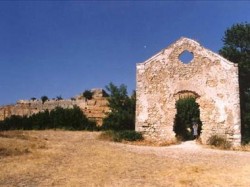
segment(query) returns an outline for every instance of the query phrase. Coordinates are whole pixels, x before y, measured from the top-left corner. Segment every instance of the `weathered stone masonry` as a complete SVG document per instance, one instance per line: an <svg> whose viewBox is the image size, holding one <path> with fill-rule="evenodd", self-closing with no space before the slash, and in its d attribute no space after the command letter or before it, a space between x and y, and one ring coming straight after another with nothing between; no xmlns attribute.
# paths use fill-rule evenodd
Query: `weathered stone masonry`
<svg viewBox="0 0 250 187"><path fill-rule="evenodd" d="M47 110L51 111L53 109L57 107L68 108L73 108L74 106L75 105L79 107L87 117L88 119L92 119L96 121L98 126L102 125L103 121L103 120L106 115L110 110L108 106L108 101L106 96L107 94L101 89L92 89L93 97L90 101L84 98L80 95L72 99L56 100L51 100L47 101L43 104L41 100L34 100L36 101L28 100L21 100L16 103L18 104L13 105L9 105L0 107L0 120L4 120L4 119L13 115L25 116L29 116L33 114Z"/></svg>
<svg viewBox="0 0 250 187"><path fill-rule="evenodd" d="M179 99L178 95L182 93L192 93L197 97L196 101L200 107L200 116L203 126L202 125L201 139L203 143L207 143L208 138L213 135L220 135L224 137L235 145L239 145L241 140L240 123L239 85L238 82L238 66L231 62L203 47L195 41L187 38L182 38L143 63L137 64L137 84L136 91L137 95L136 112L136 130L144 133L146 137L161 140L173 139L175 136L173 129L174 120L176 112L175 103ZM193 58L190 63L185 64L180 61L179 57L184 51L188 51L193 54Z"/></svg>

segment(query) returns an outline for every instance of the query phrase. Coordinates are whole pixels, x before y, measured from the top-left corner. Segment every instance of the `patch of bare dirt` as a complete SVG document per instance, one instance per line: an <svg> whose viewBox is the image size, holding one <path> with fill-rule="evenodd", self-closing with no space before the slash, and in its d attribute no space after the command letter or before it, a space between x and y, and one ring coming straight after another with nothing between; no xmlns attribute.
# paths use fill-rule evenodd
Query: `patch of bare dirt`
<svg viewBox="0 0 250 187"><path fill-rule="evenodd" d="M249 162L250 158L250 152L230 151L226 151L204 148L194 142L187 142L182 144L165 147L142 146L102 141L97 139L99 133L95 132L43 131L26 131L31 138L24 140L31 143L38 142L45 142L47 148L35 148L28 154L0 157L0 186L249 186L250 182L250 166ZM0 137L2 139L9 139L5 137ZM18 141L22 140L17 138Z"/></svg>

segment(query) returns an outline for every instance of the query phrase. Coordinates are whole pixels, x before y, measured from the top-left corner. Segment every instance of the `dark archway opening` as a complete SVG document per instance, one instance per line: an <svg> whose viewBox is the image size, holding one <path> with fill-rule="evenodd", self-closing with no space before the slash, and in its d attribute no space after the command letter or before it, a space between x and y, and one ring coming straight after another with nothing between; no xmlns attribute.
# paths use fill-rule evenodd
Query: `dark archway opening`
<svg viewBox="0 0 250 187"><path fill-rule="evenodd" d="M185 98L181 98L176 102L176 106L177 112L175 116L174 125L173 129L176 134L176 137L181 140L183 141L192 140L194 139L193 132L193 124L196 123L198 124L198 137L200 136L202 125L202 123L200 119L200 112L198 103L196 103L195 98L196 97L183 97Z"/></svg>

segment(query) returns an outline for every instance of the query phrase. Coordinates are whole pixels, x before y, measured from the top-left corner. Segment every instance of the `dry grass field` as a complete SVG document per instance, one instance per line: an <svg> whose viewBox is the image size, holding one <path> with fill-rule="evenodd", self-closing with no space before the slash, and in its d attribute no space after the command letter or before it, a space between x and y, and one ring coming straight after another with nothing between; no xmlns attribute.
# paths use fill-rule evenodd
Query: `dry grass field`
<svg viewBox="0 0 250 187"><path fill-rule="evenodd" d="M232 151L225 151L205 148L195 144L194 142L188 142L183 144L164 147L143 146L133 145L103 141L98 139L99 132L86 132L54 131L18 131L0 132L0 185L5 187L12 186L84 186L174 186L250 186L250 152Z"/></svg>

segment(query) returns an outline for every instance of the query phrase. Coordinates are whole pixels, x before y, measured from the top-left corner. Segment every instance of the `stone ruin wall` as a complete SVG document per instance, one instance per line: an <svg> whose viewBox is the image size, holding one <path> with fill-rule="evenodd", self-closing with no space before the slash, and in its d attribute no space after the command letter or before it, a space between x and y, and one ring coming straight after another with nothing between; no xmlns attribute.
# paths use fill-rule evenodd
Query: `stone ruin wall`
<svg viewBox="0 0 250 187"><path fill-rule="evenodd" d="M240 124L240 109L239 96L238 73L238 69L237 65L210 51L204 48L197 42L186 38L182 38L143 63L137 64L137 86L136 91L137 95L136 112L136 130L144 133L146 137L161 140L165 140L172 139L176 136L173 130L174 119L176 114L175 102L180 98L176 97L181 93L194 93L197 97L196 101L200 107L200 118L202 122L202 126L201 139L203 143L207 143L208 138L213 135L220 135L224 137L235 145L239 145L241 141ZM185 64L180 61L179 56L186 50L191 52L194 57L189 64Z"/></svg>
<svg viewBox="0 0 250 187"><path fill-rule="evenodd" d="M47 110L51 111L52 110L57 107L68 108L73 108L75 105L79 107L87 117L88 119L92 119L96 121L97 125L101 126L103 122L103 120L106 115L110 110L108 106L108 101L106 95L106 93L101 89L94 89L92 90L93 94L93 98L91 100L87 100L81 96L77 96L73 99L59 100L49 100L44 103L43 104L41 100L34 100L36 101L28 100L21 100L16 103L18 104L12 105L8 105L0 107L0 120L4 120L4 119L13 115L24 116L29 116L33 114Z"/></svg>

